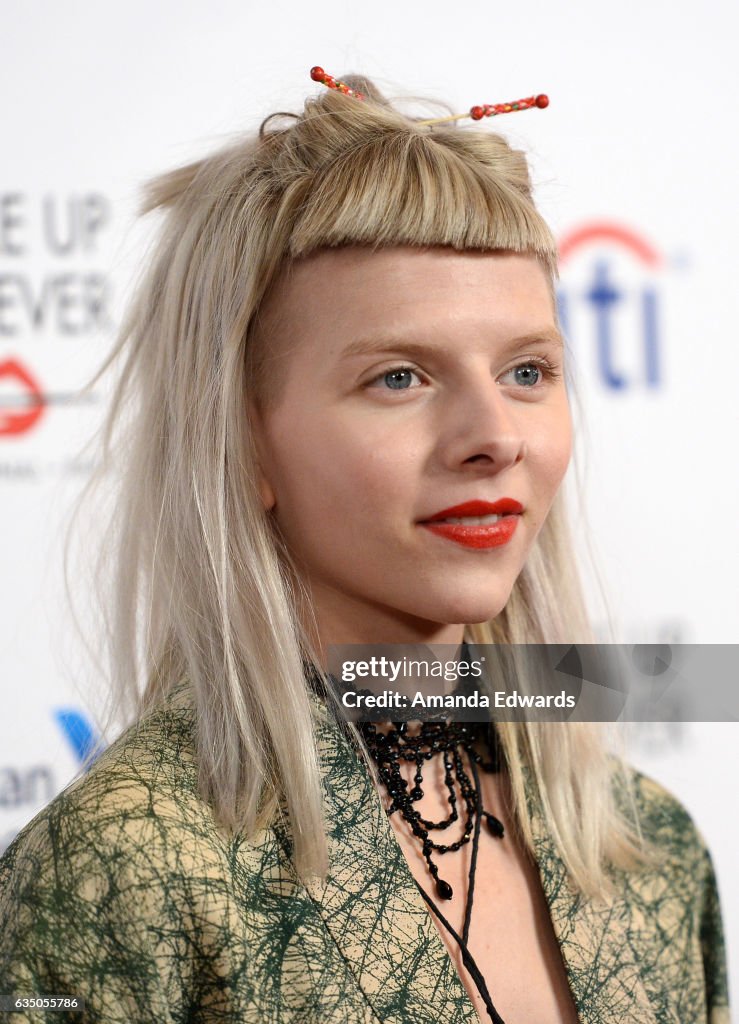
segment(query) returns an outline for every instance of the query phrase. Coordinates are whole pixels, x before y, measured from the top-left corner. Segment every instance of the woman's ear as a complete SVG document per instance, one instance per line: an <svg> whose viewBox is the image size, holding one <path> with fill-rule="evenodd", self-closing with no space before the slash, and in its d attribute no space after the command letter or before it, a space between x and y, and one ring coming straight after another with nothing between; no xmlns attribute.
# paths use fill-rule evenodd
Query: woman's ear
<svg viewBox="0 0 739 1024"><path fill-rule="evenodd" d="M256 486L263 505L266 511L270 511L276 506L276 496L263 467L266 461L264 448L262 419L254 403L247 400L247 408L248 418L254 445L255 458Z"/></svg>
<svg viewBox="0 0 739 1024"><path fill-rule="evenodd" d="M276 506L276 498L270 484L259 465L258 464L257 487L262 503L266 511L270 511Z"/></svg>

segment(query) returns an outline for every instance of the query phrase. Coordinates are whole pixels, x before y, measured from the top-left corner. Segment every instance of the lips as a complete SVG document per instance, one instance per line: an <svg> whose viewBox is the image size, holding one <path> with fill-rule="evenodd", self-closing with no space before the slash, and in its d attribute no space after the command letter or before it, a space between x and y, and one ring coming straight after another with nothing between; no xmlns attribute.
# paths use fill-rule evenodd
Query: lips
<svg viewBox="0 0 739 1024"><path fill-rule="evenodd" d="M436 536L471 549L485 549L502 546L510 540L516 530L523 507L518 501L506 497L493 502L474 500L444 509L419 524ZM490 522L479 522L486 516L498 516L499 518ZM473 520L467 523L457 521L466 518Z"/></svg>
<svg viewBox="0 0 739 1024"><path fill-rule="evenodd" d="M511 498L504 497L494 502L490 502L477 499L468 501L442 510L422 521L424 524L437 522L441 520L452 518L479 517L490 515L509 515L520 514L524 511L521 503Z"/></svg>

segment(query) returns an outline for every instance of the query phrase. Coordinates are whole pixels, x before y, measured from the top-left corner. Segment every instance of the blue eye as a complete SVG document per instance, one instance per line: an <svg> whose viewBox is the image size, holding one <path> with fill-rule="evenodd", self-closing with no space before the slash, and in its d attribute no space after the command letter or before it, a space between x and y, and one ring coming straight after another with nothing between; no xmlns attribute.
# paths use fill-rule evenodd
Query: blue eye
<svg viewBox="0 0 739 1024"><path fill-rule="evenodd" d="M384 386L385 389L398 391L403 390L408 390L413 386L412 377L419 379L416 371L409 367L405 366L398 366L387 371L379 375L371 381L369 381L367 386L372 387Z"/></svg>
<svg viewBox="0 0 739 1024"><path fill-rule="evenodd" d="M403 368L391 371L385 374L383 379L391 389L403 389L410 386L411 370Z"/></svg>
<svg viewBox="0 0 739 1024"><path fill-rule="evenodd" d="M514 368L514 373L516 376L517 382L526 386L532 386L537 383L541 375L541 371L539 367L532 363L526 363Z"/></svg>
<svg viewBox="0 0 739 1024"><path fill-rule="evenodd" d="M516 382L526 389L539 390L547 381L552 383L560 379L561 375L557 367L545 357L535 357L517 365L506 373L514 374Z"/></svg>

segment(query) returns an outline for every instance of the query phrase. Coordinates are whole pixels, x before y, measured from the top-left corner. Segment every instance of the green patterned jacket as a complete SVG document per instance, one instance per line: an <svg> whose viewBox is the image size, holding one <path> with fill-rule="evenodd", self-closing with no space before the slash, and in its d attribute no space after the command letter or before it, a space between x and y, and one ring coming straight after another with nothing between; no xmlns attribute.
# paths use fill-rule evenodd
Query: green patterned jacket
<svg viewBox="0 0 739 1024"><path fill-rule="evenodd" d="M87 1001L84 1014L25 1012L0 1017L11 1022L76 1020L146 1024L299 1022L303 1024L472 1024L479 1020L411 875L367 771L337 725L328 721L318 728L332 868L328 881L304 888L291 866L289 833L275 825L250 843L222 835L197 793L193 711L187 689L181 686L154 712L111 745L86 776L76 781L21 831L0 861L0 994L81 996ZM636 773L635 782L645 831L670 854L661 872L623 875L619 896L607 905L593 903L575 893L533 803L536 855L544 890L581 1024L725 1024L728 1020L726 970L717 889L709 855L685 809L659 785Z"/></svg>

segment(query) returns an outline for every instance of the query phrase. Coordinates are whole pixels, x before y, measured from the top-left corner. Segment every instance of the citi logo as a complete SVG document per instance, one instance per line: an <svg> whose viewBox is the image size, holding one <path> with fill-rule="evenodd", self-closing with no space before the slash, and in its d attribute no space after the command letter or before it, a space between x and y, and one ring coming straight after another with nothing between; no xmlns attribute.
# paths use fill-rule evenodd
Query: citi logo
<svg viewBox="0 0 739 1024"><path fill-rule="evenodd" d="M658 389L665 383L665 339L664 294L665 260L653 245L638 233L616 222L592 221L578 226L563 235L559 243L561 278L557 299L561 326L577 362L587 376L593 376L604 388L617 392Z"/></svg>

